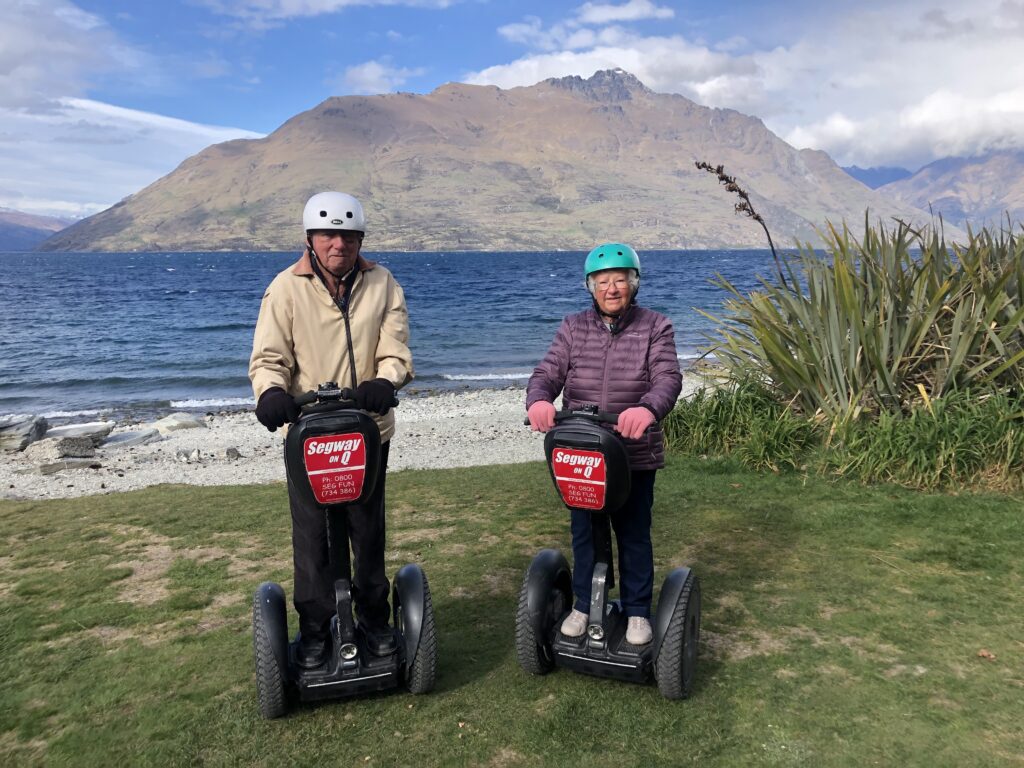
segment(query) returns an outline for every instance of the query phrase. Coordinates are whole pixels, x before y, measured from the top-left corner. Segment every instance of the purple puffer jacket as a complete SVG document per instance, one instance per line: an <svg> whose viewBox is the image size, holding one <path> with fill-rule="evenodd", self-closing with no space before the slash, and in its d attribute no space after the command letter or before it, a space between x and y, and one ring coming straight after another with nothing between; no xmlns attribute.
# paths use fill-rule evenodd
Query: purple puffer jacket
<svg viewBox="0 0 1024 768"><path fill-rule="evenodd" d="M657 420L639 440L624 440L628 450L631 470L658 469L664 466L664 439L660 421L672 411L681 390L681 376L671 321L660 313L633 305L619 321L617 333L613 335L594 308L565 317L546 355L534 370L527 386L527 407L540 400L553 402L559 392L563 392L563 407L570 408L596 404L601 410L618 413L637 405L648 405L656 414Z"/></svg>

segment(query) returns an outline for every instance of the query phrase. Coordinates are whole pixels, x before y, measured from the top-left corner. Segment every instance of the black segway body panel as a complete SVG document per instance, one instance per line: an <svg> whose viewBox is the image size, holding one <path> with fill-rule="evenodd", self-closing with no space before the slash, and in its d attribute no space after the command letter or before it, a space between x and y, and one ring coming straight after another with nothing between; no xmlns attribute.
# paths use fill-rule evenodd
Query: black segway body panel
<svg viewBox="0 0 1024 768"><path fill-rule="evenodd" d="M300 419L289 429L285 443L285 463L289 481L307 503L330 507L363 503L375 487L379 470L381 445L379 430L374 420L364 412L326 402L307 408Z"/></svg>
<svg viewBox="0 0 1024 768"><path fill-rule="evenodd" d="M553 482L568 509L601 513L613 513L624 505L630 494L630 476L627 452L620 438L610 431L583 417L564 419L545 435L545 451Z"/></svg>

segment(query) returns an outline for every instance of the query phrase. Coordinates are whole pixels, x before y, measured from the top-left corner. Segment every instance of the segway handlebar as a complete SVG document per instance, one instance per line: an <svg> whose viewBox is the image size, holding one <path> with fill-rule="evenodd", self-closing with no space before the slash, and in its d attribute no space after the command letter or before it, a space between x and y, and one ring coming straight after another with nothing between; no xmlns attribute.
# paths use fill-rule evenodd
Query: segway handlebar
<svg viewBox="0 0 1024 768"><path fill-rule="evenodd" d="M316 403L341 402L355 402L355 390L348 388L340 388L336 382L327 382L319 385L316 391L309 391L294 397L295 404L302 407ZM396 395L392 400L391 407L396 407L400 404Z"/></svg>
<svg viewBox="0 0 1024 768"><path fill-rule="evenodd" d="M575 409L564 409L556 412L554 416L554 420L556 424L571 418L583 418L594 423L604 423L614 425L618 423L619 415L599 410L594 404L590 406L585 406ZM528 426L531 424L528 417L524 419L524 425Z"/></svg>

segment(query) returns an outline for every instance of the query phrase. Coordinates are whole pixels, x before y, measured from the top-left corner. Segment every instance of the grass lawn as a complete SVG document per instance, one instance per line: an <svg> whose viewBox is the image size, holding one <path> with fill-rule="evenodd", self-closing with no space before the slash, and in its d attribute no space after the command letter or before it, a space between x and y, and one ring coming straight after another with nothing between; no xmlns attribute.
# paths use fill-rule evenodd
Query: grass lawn
<svg viewBox="0 0 1024 768"><path fill-rule="evenodd" d="M514 614L521 577L534 552L547 545L569 550L567 513L560 507L543 464L396 473L389 478L389 572L410 560L422 563L430 579L439 637L438 687L422 698L399 692L296 708L284 720L261 720L255 701L250 624L251 592L260 581L275 579L291 594L289 519L284 485L222 488L164 487L129 494L43 502L0 502L0 765L331 765L649 766L653 765L1024 766L1024 499L992 495L941 495L745 472L730 462L673 459L657 480L655 512L656 587L672 565L689 564L703 580L703 632L695 695L682 703L664 700L655 689L557 671L536 679L519 670L512 651Z"/></svg>

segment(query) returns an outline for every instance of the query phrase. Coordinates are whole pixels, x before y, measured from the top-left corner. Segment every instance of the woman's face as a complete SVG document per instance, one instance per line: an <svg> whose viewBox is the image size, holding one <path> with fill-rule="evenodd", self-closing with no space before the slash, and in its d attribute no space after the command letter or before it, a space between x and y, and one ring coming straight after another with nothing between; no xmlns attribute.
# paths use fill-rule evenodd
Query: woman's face
<svg viewBox="0 0 1024 768"><path fill-rule="evenodd" d="M629 271L621 269L611 269L593 273L594 297L599 309L603 314L613 316L617 315L629 306L631 297L631 290L629 282Z"/></svg>

